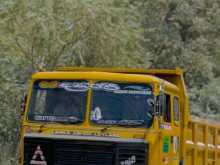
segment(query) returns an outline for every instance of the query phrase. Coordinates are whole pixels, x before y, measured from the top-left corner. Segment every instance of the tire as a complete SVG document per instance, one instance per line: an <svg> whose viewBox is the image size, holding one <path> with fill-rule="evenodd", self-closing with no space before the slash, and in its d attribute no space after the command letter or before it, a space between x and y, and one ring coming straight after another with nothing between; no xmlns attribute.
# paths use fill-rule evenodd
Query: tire
<svg viewBox="0 0 220 165"><path fill-rule="evenodd" d="M180 165L184 165L184 161L182 159L179 164Z"/></svg>

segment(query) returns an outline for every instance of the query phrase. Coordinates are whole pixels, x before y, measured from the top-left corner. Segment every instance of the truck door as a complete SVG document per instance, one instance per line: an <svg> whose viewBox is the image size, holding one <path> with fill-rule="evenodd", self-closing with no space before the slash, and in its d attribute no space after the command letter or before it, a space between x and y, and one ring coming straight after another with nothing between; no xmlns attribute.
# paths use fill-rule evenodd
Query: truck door
<svg viewBox="0 0 220 165"><path fill-rule="evenodd" d="M177 96L173 96L172 99L172 110L173 122L172 120L173 124L173 134L171 138L172 138L171 141L171 152L173 165L179 165L179 160L180 162L179 158L180 154L179 149L180 151L180 119L179 106L180 108L179 103L179 98Z"/></svg>
<svg viewBox="0 0 220 165"><path fill-rule="evenodd" d="M179 104L178 97L174 96L171 94L165 94L165 96L162 121L161 125L162 137L161 143L162 147L162 165L179 165L179 136L180 132L179 123Z"/></svg>

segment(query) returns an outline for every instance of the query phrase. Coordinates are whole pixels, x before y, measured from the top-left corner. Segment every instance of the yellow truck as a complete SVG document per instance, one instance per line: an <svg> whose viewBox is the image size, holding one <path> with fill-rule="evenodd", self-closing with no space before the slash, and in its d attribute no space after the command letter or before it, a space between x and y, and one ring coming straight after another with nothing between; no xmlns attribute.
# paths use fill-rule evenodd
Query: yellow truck
<svg viewBox="0 0 220 165"><path fill-rule="evenodd" d="M63 67L54 71L46 72L40 72L33 74L30 83L28 94L23 105L22 116L22 121L19 150L19 165L220 165L220 125L201 120L194 120L190 118L189 111L189 103L183 76L183 72L178 68L173 70L155 69L146 70L144 69L117 69L95 68L81 68Z"/></svg>

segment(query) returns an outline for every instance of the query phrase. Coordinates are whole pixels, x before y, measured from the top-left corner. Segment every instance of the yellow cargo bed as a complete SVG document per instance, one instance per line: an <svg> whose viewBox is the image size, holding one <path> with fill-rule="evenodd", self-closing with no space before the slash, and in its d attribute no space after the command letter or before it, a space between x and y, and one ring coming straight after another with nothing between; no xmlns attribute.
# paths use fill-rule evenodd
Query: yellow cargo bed
<svg viewBox="0 0 220 165"><path fill-rule="evenodd" d="M199 119L193 119L189 121L188 125L187 138L186 142L187 150L186 155L187 161L186 165L220 165L220 130L219 123L213 123L215 122Z"/></svg>

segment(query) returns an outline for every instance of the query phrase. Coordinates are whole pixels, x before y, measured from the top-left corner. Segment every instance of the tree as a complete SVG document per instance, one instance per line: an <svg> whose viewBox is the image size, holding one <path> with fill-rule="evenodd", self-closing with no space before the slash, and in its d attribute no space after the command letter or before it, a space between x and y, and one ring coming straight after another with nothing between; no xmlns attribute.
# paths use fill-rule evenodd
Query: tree
<svg viewBox="0 0 220 165"><path fill-rule="evenodd" d="M213 96L213 93L218 93L219 87L218 88L219 78L220 74L219 59L220 61L219 50L220 38L219 31L220 19L219 15L220 11L220 2L215 0L207 1L200 0L196 1L160 0L155 1L151 0L145 2L143 9L145 12L145 19L144 23L145 31L145 48L153 55L151 68L171 68L180 67L184 69L187 86L190 92L191 106L191 111L193 115L204 117L208 117L216 120L220 119L219 115L219 106L217 94Z"/></svg>
<svg viewBox="0 0 220 165"><path fill-rule="evenodd" d="M112 0L106 1L97 0L95 1L88 0L82 1L75 0L71 1L54 1L50 0L46 1L30 1L20 0L7 6L2 13L1 30L4 34L0 39L0 41L7 50L7 54L19 56L23 64L32 72L44 68L51 70L59 64L84 66L123 66L140 65L144 63L142 58L144 53L143 49L139 43L142 39L142 35L138 13L134 6L130 7L127 1Z"/></svg>
<svg viewBox="0 0 220 165"><path fill-rule="evenodd" d="M200 89L206 84L213 78L213 64L210 58L210 45L208 45L209 40L204 31L207 29L199 29L204 26L198 20L200 19L195 8L195 4L191 5L189 1L162 0L158 0L154 1L147 1L145 4L145 19L144 23L145 31L145 47L153 56L151 68L170 68L181 67L186 73L186 81L189 88L196 87Z"/></svg>

